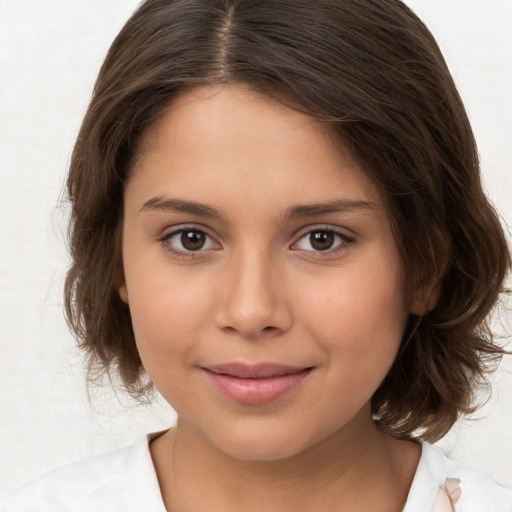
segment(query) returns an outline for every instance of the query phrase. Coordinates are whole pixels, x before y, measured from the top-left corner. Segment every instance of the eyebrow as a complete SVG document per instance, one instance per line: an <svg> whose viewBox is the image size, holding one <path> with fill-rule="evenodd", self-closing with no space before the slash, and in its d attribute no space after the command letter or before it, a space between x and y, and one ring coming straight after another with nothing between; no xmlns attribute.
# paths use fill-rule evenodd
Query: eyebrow
<svg viewBox="0 0 512 512"><path fill-rule="evenodd" d="M354 211L363 211L374 210L377 206L375 203L368 201L348 199L337 199L337 200L319 203L306 204L293 206L285 212L285 218L289 219L328 214L335 213L340 213Z"/></svg>
<svg viewBox="0 0 512 512"><path fill-rule="evenodd" d="M377 205L375 203L368 201L348 199L339 199L326 202L296 205L287 209L284 215L284 219L290 219L353 211L366 211L375 209ZM157 196L145 202L139 211L169 211L219 219L223 218L218 209L208 204L174 198L164 198Z"/></svg>
<svg viewBox="0 0 512 512"><path fill-rule="evenodd" d="M157 196L144 203L140 211L169 211L189 214L206 217L210 217L218 219L222 217L219 211L215 208L206 204L197 202L172 198L174 199L167 199Z"/></svg>

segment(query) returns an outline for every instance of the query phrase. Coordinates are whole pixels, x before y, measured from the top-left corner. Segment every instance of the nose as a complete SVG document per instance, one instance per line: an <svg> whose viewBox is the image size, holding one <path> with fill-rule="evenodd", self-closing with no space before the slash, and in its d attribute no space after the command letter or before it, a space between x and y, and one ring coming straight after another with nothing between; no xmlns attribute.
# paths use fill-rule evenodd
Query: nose
<svg viewBox="0 0 512 512"><path fill-rule="evenodd" d="M249 250L242 254L234 255L227 263L226 271L219 290L219 300L216 315L216 322L218 327L227 332L236 333L245 338L253 339L281 334L285 332L291 327L292 321L291 303L287 300L288 291L284 281L282 268L270 255L263 252L258 253Z"/></svg>

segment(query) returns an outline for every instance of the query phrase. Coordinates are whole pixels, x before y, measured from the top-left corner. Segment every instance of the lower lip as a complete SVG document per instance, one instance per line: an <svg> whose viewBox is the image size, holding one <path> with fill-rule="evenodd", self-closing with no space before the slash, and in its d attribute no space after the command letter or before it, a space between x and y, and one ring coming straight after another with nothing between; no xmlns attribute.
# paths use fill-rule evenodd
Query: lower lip
<svg viewBox="0 0 512 512"><path fill-rule="evenodd" d="M295 373L281 375L268 378L254 379L233 377L229 375L215 373L207 370L206 373L217 389L227 397L243 405L263 405L275 401L289 393L300 385L305 378L309 375L311 368Z"/></svg>

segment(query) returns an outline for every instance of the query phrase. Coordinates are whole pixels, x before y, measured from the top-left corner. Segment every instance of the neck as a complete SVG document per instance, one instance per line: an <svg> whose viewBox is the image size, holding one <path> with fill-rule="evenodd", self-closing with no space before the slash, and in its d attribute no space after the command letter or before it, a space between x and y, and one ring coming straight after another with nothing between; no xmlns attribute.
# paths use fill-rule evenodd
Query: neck
<svg viewBox="0 0 512 512"><path fill-rule="evenodd" d="M151 449L165 504L168 510L221 511L226 512L241 510L248 512L264 510L268 512L326 510L345 510L355 512L373 510L396 512L403 508L419 457L419 446L394 440L383 434L363 415L353 424L306 450L283 459L258 461L233 458L214 447L192 427L180 419L176 427L154 442Z"/></svg>

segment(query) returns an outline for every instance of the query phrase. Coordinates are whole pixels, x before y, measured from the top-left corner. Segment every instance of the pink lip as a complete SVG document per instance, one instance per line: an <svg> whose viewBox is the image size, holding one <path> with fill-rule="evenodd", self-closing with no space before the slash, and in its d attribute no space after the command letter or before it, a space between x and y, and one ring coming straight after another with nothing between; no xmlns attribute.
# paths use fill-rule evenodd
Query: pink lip
<svg viewBox="0 0 512 512"><path fill-rule="evenodd" d="M285 395L297 387L309 374L312 368L302 368L270 363L265 363L254 365L248 365L236 363L213 366L203 368L206 374L220 392L229 398L243 405L261 405L272 402Z"/></svg>

